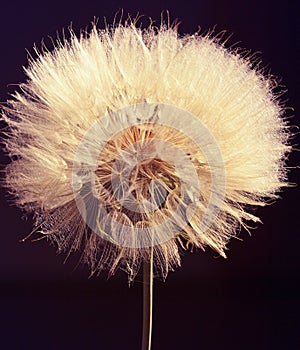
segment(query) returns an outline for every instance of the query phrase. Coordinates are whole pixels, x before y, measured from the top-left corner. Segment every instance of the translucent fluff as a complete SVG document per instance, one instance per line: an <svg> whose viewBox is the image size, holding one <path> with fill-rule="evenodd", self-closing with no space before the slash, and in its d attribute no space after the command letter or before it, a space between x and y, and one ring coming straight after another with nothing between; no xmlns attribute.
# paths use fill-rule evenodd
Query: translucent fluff
<svg viewBox="0 0 300 350"><path fill-rule="evenodd" d="M264 76L236 51L230 52L218 41L209 36L193 35L180 37L175 28L160 27L143 30L130 24L99 31L95 29L77 39L73 33L69 42L59 42L52 52L44 51L25 69L28 79L4 110L3 117L8 125L8 138L4 141L12 162L7 166L5 184L12 194L16 204L35 216L37 230L58 245L58 250L68 252L83 249L84 259L90 266L93 273L106 269L112 274L120 267L128 272L130 281L134 278L143 260L148 260L153 248L155 274L165 278L169 271L180 265L180 251L193 246L204 248L209 246L224 257L229 238L235 235L245 220L260 220L249 212L251 206L263 205L274 197L285 181L284 160L289 149L287 128L282 116L282 109L273 93L274 81ZM186 112L201 122L213 137L221 156L225 177L223 197L213 221L204 230L201 221L212 194L212 182L218 182L214 167L210 166L205 153L191 140L188 129L183 130L178 116L178 129L156 123L138 123L129 127L105 142L101 153L95 162L93 191L106 209L106 217L101 216L96 206L96 222L102 233L96 232L79 209L77 197L83 190L82 183L74 187L74 162L80 144L94 124L104 116L115 120L107 123L107 130L122 122L122 109L143 104L139 113L153 106L172 106ZM155 208L137 213L124 208L112 186L112 174L122 151L137 143L143 145L139 149L145 162L136 165L129 175L130 196L139 203L152 196L148 189L151 184L153 193L162 185L164 195L159 205L157 194ZM168 218L177 229L173 236L144 247L117 244L113 237L116 232L110 221L112 217L124 228L151 228L147 233L161 235L159 224ZM181 179L175 165L163 159L165 147L157 143L153 146L153 139L167 142L181 150L195 170L200 184L198 200L189 196L188 180ZM89 144L96 152L101 140L100 135L98 140ZM149 147L156 150L156 156L146 157ZM175 208L180 208L182 214L172 218ZM127 199L123 188L122 199Z"/></svg>

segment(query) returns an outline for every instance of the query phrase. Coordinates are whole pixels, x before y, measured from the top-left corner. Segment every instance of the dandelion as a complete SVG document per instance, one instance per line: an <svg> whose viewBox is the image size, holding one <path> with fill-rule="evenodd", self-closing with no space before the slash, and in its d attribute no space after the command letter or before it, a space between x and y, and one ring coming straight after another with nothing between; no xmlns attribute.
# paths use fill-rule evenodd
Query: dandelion
<svg viewBox="0 0 300 350"><path fill-rule="evenodd" d="M217 39L199 34L179 36L176 27L161 26L142 29L131 23L99 30L94 26L90 34L81 33L79 40L72 32L70 41L58 41L53 51L43 50L25 69L28 79L4 109L3 117L8 126L6 148L12 159L6 170L5 184L13 196L15 203L35 218L36 230L58 246L59 251L70 252L83 249L85 262L89 264L93 273L106 269L113 275L118 268L125 270L132 282L142 262L152 262L146 273L164 277L180 265L180 253L192 246L204 249L208 246L224 257L227 243L248 220L260 221L251 211L251 207L266 205L286 182L285 159L289 150L287 125L283 117L283 109L273 92L277 82L254 67L251 60L237 50L229 50Z"/></svg>
<svg viewBox="0 0 300 350"><path fill-rule="evenodd" d="M180 264L179 248L191 245L203 248L208 245L225 258L226 243L245 220L260 220L248 211L249 205L265 205L267 199L274 198L285 180L284 157L288 150L286 125L282 117L282 108L272 93L274 82L251 67L251 61L243 57L237 52L228 50L215 39L197 34L180 37L174 27L153 27L143 30L131 23L98 31L95 26L89 35L82 34L78 40L73 33L69 42L60 42L52 52L45 50L25 69L28 79L5 108L3 116L9 127L6 149L13 160L7 168L6 185L14 196L15 203L25 210L34 214L38 230L49 239L56 242L60 251L74 251L83 247L85 258L93 272L108 269L112 275L118 267L124 268L133 280L142 260L149 259L150 245L154 248L154 273L163 276ZM210 200L217 188L218 201L213 203L218 209L213 221L203 226L203 217L212 215ZM119 222L119 234L112 227ZM144 228L138 236L136 228ZM84 211L89 213L89 225ZM86 171L94 176L82 175Z"/></svg>

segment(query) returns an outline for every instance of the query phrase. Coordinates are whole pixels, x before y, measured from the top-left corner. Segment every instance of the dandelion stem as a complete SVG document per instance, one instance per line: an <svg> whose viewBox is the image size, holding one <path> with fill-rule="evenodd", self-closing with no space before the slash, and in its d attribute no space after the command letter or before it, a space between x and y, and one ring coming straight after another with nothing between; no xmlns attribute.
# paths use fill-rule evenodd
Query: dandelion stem
<svg viewBox="0 0 300 350"><path fill-rule="evenodd" d="M145 261L143 263L143 322L142 345L142 350L151 350L152 324L152 320L153 298L153 247L151 247L150 260L149 262Z"/></svg>

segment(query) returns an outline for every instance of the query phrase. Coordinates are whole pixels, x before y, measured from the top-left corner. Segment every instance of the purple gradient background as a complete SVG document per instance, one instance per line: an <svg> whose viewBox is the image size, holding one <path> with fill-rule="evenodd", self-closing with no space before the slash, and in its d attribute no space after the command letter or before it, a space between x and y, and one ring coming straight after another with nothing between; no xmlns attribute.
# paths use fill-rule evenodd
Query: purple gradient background
<svg viewBox="0 0 300 350"><path fill-rule="evenodd" d="M154 306L153 350L201 349L220 350L234 349L253 350L297 349L300 345L299 324L299 259L298 248L300 243L298 223L299 213L299 189L286 189L282 194L282 199L275 204L257 211L264 223L255 229L251 238L244 229L240 235L243 241L234 240L229 244L228 259L216 258L216 254L209 250L185 254L182 268L169 275L166 282L155 281ZM5 349L37 349L50 350L73 349L104 350L119 349L139 350L142 324L142 289L141 276L137 277L133 287L128 288L126 275L120 272L108 281L105 272L99 277L88 278L89 272L85 266L77 265L80 255L74 255L64 264L65 256L56 254L56 250L45 241L18 243L31 229L31 221L22 220L22 213L14 207L9 205L5 194L1 189L0 300L0 348ZM138 12L159 21L161 10L170 9L171 18L181 20L180 33L191 33L198 29L199 24L204 32L217 24L216 31L226 30L234 35L229 39L229 45L239 42L239 46L261 52L262 64L271 69L272 73L282 78L282 84L289 89L284 98L288 100L287 105L295 107L295 111L288 111L288 115L296 114L298 103L296 99L299 57L296 42L299 32L296 1L220 1L122 1L23 1L4 1L0 8L1 13L0 28L1 38L0 101L5 101L15 88L12 84L18 84L26 79L21 66L26 66L27 58L26 48L32 53L33 42L39 46L42 39L50 46L48 35L53 37L72 22L76 32L90 24L94 17L99 17L99 27L103 24L103 16L110 24L119 8L134 15ZM291 166L299 163L299 155L293 154L289 162ZM290 180L296 182L300 172L295 170L290 174ZM299 117L294 117L292 124L299 124ZM7 158L2 155L1 163L7 162Z"/></svg>

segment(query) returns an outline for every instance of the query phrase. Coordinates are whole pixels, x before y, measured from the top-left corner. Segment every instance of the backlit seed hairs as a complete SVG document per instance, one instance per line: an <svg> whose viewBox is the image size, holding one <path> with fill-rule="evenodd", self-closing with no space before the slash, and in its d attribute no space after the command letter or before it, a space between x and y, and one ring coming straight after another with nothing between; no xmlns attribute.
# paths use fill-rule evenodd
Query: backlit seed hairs
<svg viewBox="0 0 300 350"><path fill-rule="evenodd" d="M251 66L251 61L235 51L228 50L217 40L208 36L195 35L179 36L175 27L150 27L143 30L130 23L100 30L94 27L90 34L82 34L79 39L72 33L69 41L59 42L52 52L44 51L25 69L28 79L3 111L2 116L8 125L6 149L13 161L6 168L5 185L13 196L15 204L34 215L37 231L58 245L59 251L69 252L82 249L84 259L95 273L107 268L111 275L120 267L128 272L129 279L133 280L143 260L149 260L153 248L155 274L165 278L169 271L180 265L180 252L192 246L204 249L207 245L224 257L227 242L247 220L260 221L249 210L250 206L264 205L274 197L286 180L284 161L289 150L287 126L282 116L282 108L273 93L274 81Z"/></svg>

